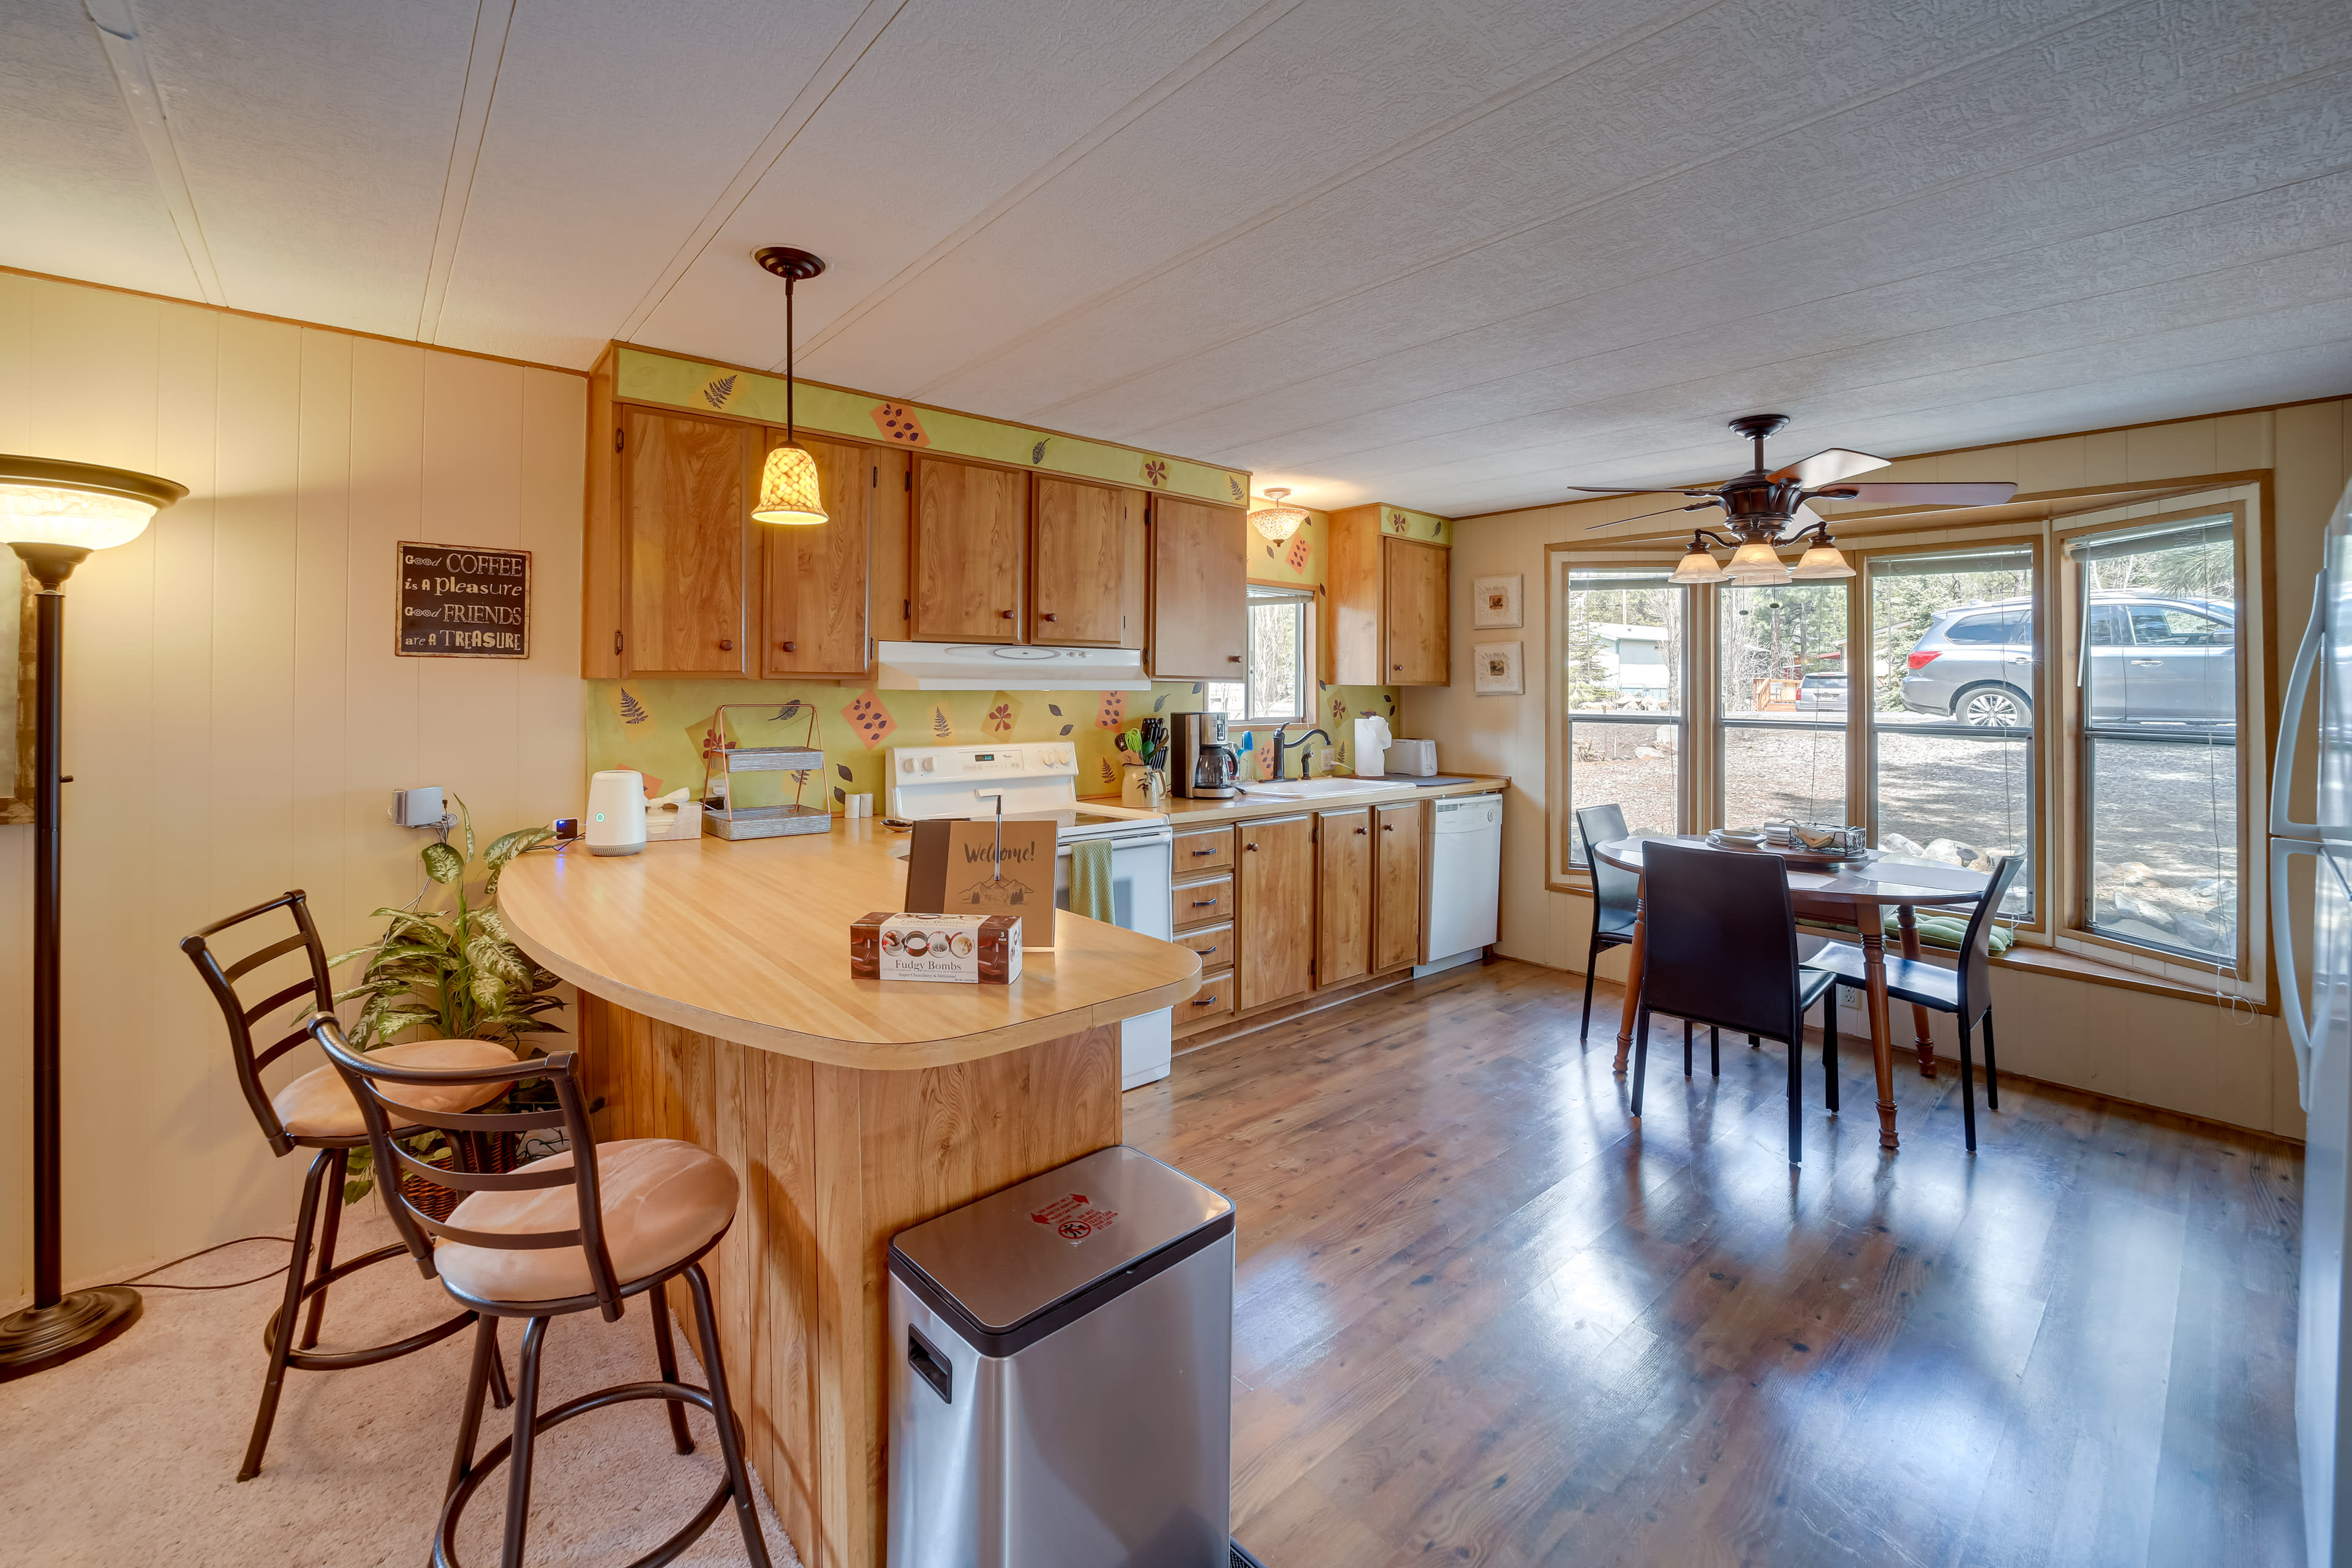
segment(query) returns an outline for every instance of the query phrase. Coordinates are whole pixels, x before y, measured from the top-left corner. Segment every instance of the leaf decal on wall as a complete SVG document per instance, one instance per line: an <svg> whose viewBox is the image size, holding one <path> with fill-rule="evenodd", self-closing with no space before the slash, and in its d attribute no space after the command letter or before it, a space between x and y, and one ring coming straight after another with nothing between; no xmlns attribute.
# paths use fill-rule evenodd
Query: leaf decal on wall
<svg viewBox="0 0 2352 1568"><path fill-rule="evenodd" d="M835 770L841 779L846 782L851 782L854 778L851 769L845 764L835 763Z"/></svg>
<svg viewBox="0 0 2352 1568"><path fill-rule="evenodd" d="M1061 717L1063 712L1061 707L1056 704L1048 704L1048 712L1056 717ZM1067 733L1066 729L1064 732Z"/></svg>
<svg viewBox="0 0 2352 1568"><path fill-rule="evenodd" d="M707 384L701 390L701 395L712 407L723 409L734 392L739 379L734 374L721 378L717 378Z"/></svg>
<svg viewBox="0 0 2352 1568"><path fill-rule="evenodd" d="M1167 695L1162 695L1156 698L1152 705L1152 711L1157 712L1162 710L1168 699Z"/></svg>
<svg viewBox="0 0 2352 1568"><path fill-rule="evenodd" d="M800 699L792 699L785 701L772 717L771 722L780 722L797 717L808 711L809 705Z"/></svg>
<svg viewBox="0 0 2352 1568"><path fill-rule="evenodd" d="M1066 737L1072 733L1075 727L1074 725L1066 723L1059 728L1058 735Z"/></svg>
<svg viewBox="0 0 2352 1568"><path fill-rule="evenodd" d="M1041 464L1047 446L1051 438L1047 437L1039 440L1033 446L1032 456L1033 466Z"/></svg>
<svg viewBox="0 0 2352 1568"><path fill-rule="evenodd" d="M842 710L843 715L869 751L897 729L895 720L878 700L877 693L870 690L860 695Z"/></svg>
<svg viewBox="0 0 2352 1568"><path fill-rule="evenodd" d="M832 790L832 797L835 803L845 803L845 791L836 784Z"/></svg>
<svg viewBox="0 0 2352 1568"><path fill-rule="evenodd" d="M1200 681L1194 681L1191 688L1192 694L1199 695L1203 691L1204 683Z"/></svg>
<svg viewBox="0 0 2352 1568"><path fill-rule="evenodd" d="M943 707L935 706L932 712L931 728L935 736L943 741L952 738L952 724Z"/></svg>
<svg viewBox="0 0 2352 1568"><path fill-rule="evenodd" d="M619 693L619 709L625 723L633 725L646 722L650 716L642 703L623 687Z"/></svg>

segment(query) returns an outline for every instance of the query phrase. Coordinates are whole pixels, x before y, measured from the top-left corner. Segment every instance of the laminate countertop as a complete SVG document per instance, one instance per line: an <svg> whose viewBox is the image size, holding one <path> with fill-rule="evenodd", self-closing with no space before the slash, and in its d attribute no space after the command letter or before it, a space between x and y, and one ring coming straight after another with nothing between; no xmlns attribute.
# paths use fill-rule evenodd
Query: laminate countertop
<svg viewBox="0 0 2352 1568"><path fill-rule="evenodd" d="M1054 951L1024 951L1023 977L1007 986L854 978L850 971L850 925L864 913L901 908L906 864L889 853L895 836L873 819L836 819L830 833L737 843L714 838L653 843L635 857L592 857L583 846L527 854L508 867L499 885L499 912L517 943L547 968L588 993L646 1016L746 1046L840 1067L898 1071L940 1067L1005 1053L1173 1005L1199 989L1200 960L1191 949L1060 911Z"/></svg>
<svg viewBox="0 0 2352 1568"><path fill-rule="evenodd" d="M1265 782L1244 786L1249 793L1230 800L1169 797L1164 806L1176 831L1305 811L1384 805L1416 800L1498 792L1509 784L1508 776L1444 774L1465 782L1417 786L1409 780L1394 777L1358 779L1341 774L1310 781ZM1294 795L1276 795L1269 792L1286 789L1299 792ZM1104 796L1104 800L1116 804L1116 796Z"/></svg>

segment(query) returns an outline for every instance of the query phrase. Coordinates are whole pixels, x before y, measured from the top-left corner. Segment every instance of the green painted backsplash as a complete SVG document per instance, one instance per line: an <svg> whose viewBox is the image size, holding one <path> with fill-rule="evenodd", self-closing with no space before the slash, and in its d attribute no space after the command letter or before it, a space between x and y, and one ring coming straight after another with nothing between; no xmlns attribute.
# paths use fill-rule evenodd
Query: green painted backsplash
<svg viewBox="0 0 2352 1568"><path fill-rule="evenodd" d="M855 688L815 682L708 680L586 680L589 759L593 769L630 768L645 773L649 794L658 796L681 786L698 793L703 780L701 749L715 733L725 704L725 737L743 746L807 743L812 734L826 754L825 778L778 779L784 799L797 787L804 804L840 811L846 794L872 793L877 815L888 811L884 770L887 751L894 747L1071 740L1078 748L1080 795L1114 793L1122 759L1113 737L1148 716L1199 710L1204 706L1198 683L1160 682L1149 691L929 692ZM1398 704L1394 687L1320 686L1316 722L1331 734L1339 761L1350 761L1354 718L1375 712L1394 721ZM1249 731L1242 738L1244 777L1270 774L1272 750ZM746 775L740 794L745 805L772 804L779 793L765 775Z"/></svg>

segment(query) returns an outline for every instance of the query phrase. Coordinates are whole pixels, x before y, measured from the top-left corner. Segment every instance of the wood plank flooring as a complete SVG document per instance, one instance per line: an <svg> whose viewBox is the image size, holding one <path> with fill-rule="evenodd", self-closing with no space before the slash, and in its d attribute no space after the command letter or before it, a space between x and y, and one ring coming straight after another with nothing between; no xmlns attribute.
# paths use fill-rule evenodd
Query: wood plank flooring
<svg viewBox="0 0 2352 1568"><path fill-rule="evenodd" d="M1577 1040L1580 977L1511 962L1465 969L1178 1058L1171 1079L1126 1095L1126 1138L1231 1194L1241 1219L1235 1401L1235 1536L1273 1568L1363 1568L1374 1564L2299 1564L2303 1559L2292 1402L2301 1163L2294 1146L2023 1081L2005 1083L2000 1114L1979 1113L1979 1153L1963 1152L1955 1074L1930 1080L1897 1068L1904 1149L1880 1156L1866 1048L1845 1052L1843 1123L1823 1112L1817 1052L1806 1076L1805 1165L1786 1164L1783 1058L1726 1037L1722 1079L1680 1076L1680 1023L1656 1020L1644 1121L1636 1128L1612 1066L1616 998L1597 995L1589 1044Z"/></svg>

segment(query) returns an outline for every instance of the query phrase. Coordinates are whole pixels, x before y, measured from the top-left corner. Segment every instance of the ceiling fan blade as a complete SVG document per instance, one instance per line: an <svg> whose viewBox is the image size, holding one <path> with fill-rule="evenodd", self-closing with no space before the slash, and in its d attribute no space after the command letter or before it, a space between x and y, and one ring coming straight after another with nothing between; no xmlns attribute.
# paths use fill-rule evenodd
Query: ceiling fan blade
<svg viewBox="0 0 2352 1568"><path fill-rule="evenodd" d="M1890 459L1847 449L1829 448L1775 471L1768 477L1779 482L1795 478L1805 489L1818 489L1854 475L1888 466Z"/></svg>
<svg viewBox="0 0 2352 1568"><path fill-rule="evenodd" d="M1590 494L1607 496L1644 493L1641 490L1630 489L1603 489L1592 487L1567 486L1562 488L1566 489Z"/></svg>
<svg viewBox="0 0 2352 1568"><path fill-rule="evenodd" d="M1708 510L1720 504L1718 500L1709 500L1690 505L1666 509L1629 518L1616 519L1588 526L1587 532L1624 523L1675 513Z"/></svg>
<svg viewBox="0 0 2352 1568"><path fill-rule="evenodd" d="M1835 499L1849 499L1867 504L1918 503L1959 506L2000 505L2010 500L2018 488L2012 482L1865 482L1832 485L1816 492Z"/></svg>

